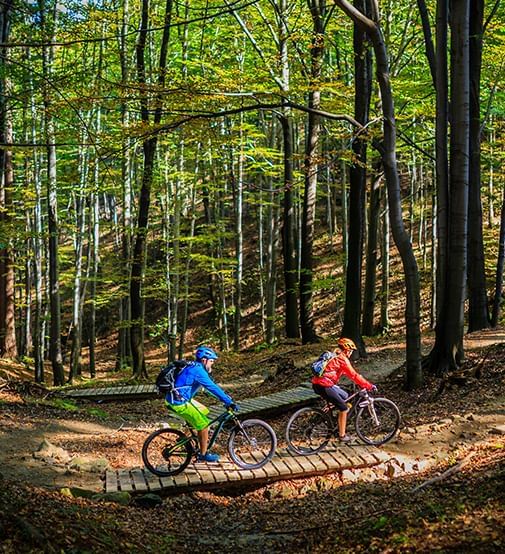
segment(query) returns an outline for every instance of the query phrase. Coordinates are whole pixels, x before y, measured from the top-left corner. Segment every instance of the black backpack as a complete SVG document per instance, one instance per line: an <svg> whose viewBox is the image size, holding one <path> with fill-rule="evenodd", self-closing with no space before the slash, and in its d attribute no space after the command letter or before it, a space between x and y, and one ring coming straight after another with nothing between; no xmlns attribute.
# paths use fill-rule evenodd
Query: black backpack
<svg viewBox="0 0 505 554"><path fill-rule="evenodd" d="M155 384L160 394L164 395L175 390L175 381L177 377L181 372L188 364L189 362L185 360L175 360L163 368L161 370L156 380Z"/></svg>

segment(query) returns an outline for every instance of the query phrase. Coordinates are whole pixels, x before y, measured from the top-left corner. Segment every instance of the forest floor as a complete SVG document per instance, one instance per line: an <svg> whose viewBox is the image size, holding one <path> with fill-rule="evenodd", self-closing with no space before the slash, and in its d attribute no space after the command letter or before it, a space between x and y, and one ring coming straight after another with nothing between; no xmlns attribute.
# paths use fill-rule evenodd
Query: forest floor
<svg viewBox="0 0 505 554"><path fill-rule="evenodd" d="M403 345L389 342L369 345L368 357L355 363L365 377L378 384L380 393L394 400L402 410L403 428L398 438L385 448L397 462L376 471L284 481L253 489L191 493L156 499L151 509L142 506L133 498L128 505L81 497L101 491L104 464L112 468L141 467L140 449L147 432L168 416L161 400L97 403L69 401L17 377L15 366L0 365L0 374L8 378L0 382L0 552L196 552L333 552L478 552L504 552L505 540L505 332L502 328L465 336L467 359L456 384L429 377L422 388L414 392L403 391ZM295 386L308 379L307 365L327 344L304 346L288 342L268 351L224 355L214 375L218 382L228 384L233 397L238 400ZM282 449L287 414L272 420ZM43 442L53 451L37 451ZM423 348L428 353L430 341L428 336ZM107 381L111 374L106 372L100 377Z"/></svg>

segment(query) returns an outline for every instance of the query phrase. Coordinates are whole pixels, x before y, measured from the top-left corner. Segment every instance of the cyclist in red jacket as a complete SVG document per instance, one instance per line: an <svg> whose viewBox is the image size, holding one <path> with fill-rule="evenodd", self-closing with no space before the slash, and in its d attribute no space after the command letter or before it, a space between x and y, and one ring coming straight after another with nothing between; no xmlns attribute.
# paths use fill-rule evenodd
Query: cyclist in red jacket
<svg viewBox="0 0 505 554"><path fill-rule="evenodd" d="M346 401L349 396L347 392L337 385L338 381L344 375L362 388L373 391L377 388L361 376L352 366L350 360L353 351L357 349L356 345L351 339L345 338L340 338L337 343L340 352L328 362L322 376L314 376L312 379L313 390L324 399L336 406L339 411L338 423L339 429L339 440L343 442L348 442L352 439L346 434L346 428L348 407Z"/></svg>

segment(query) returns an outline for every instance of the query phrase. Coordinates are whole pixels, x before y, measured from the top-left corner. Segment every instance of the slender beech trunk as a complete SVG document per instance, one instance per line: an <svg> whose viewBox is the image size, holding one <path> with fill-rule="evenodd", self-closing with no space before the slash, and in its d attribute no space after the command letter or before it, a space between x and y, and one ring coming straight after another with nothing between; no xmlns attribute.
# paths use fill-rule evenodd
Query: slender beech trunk
<svg viewBox="0 0 505 554"><path fill-rule="evenodd" d="M480 105L480 90L482 59L484 0L470 0L470 51L469 55L470 73L470 110L469 167L468 256L468 297L469 301L468 322L468 332L486 328L490 326L486 284L482 222L481 183L481 128Z"/></svg>
<svg viewBox="0 0 505 554"><path fill-rule="evenodd" d="M362 337L361 327L362 293L362 272L365 214L367 143L360 136L353 140L352 146L354 161L350 169L349 225L348 232L348 252L346 272L346 292L342 335L353 339L357 346L360 355L366 355L365 346ZM372 76L372 62L371 53L366 43L365 30L355 21L353 36L355 77L355 94L354 105L355 119L364 126L368 123L371 96ZM368 0L356 0L355 4L361 13L367 13L366 5Z"/></svg>
<svg viewBox="0 0 505 554"><path fill-rule="evenodd" d="M301 242L300 299L300 323L302 342L307 343L318 341L314 324L312 283L313 263L314 224L318 175L318 165L317 160L319 144L320 126L319 116L311 112L308 115L304 165L305 181L302 221ZM322 69L324 49L324 21L326 9L326 0L310 0L309 5L313 23L313 34L311 48L311 72L309 86L309 107L316 110L320 108L320 81Z"/></svg>
<svg viewBox="0 0 505 554"><path fill-rule="evenodd" d="M296 258L295 225L293 178L293 149L294 142L293 121L290 108L286 106L283 110L283 114L280 120L282 125L283 147L284 181L283 213L282 234L282 245L285 292L285 330L287 338L296 338L300 337L299 322L299 315L297 299L298 295L298 282ZM283 93L288 95L290 84L290 73L288 55L287 0L279 0L279 53L281 78L280 86Z"/></svg>
<svg viewBox="0 0 505 554"><path fill-rule="evenodd" d="M138 377L147 375L145 363L143 336L144 323L143 316L143 300L141 291L143 278L143 269L145 265L146 243L151 189L153 177L155 155L158 137L155 130L153 134L143 141L144 168L139 199L136 235L133 250L130 287L131 313L132 322L131 327L131 344L133 368L133 376ZM149 24L149 0L142 0L141 9L141 26L137 46L137 72L139 83L144 86L147 82L146 75L145 50ZM160 50L157 85L161 91L164 87L166 75L166 65L173 0L166 0L165 11L165 22ZM147 126L150 120L150 112L147 92L143 92L140 97L142 122ZM155 126L161 122L163 99L158 95L154 116L154 122Z"/></svg>
<svg viewBox="0 0 505 554"><path fill-rule="evenodd" d="M366 31L373 45L377 66L376 70L382 101L384 139L381 152L388 192L388 198L393 237L401 258L405 275L405 286L406 306L405 310L407 351L406 356L406 387L410 389L418 387L422 384L420 327L420 288L417 264L409 237L402 218L400 189L400 182L396 158L396 129L394 105L389 76L388 57L380 26L365 16L345 0L336 0L337 4L359 25Z"/></svg>
<svg viewBox="0 0 505 554"><path fill-rule="evenodd" d="M267 344L273 344L275 341L275 318L277 275L277 258L280 238L279 235L279 217L280 213L278 193L271 188L268 210L267 221L267 270L266 293L266 340Z"/></svg>
<svg viewBox="0 0 505 554"><path fill-rule="evenodd" d="M284 261L283 266L286 298L285 303L286 310L285 317L285 329L287 338L299 338L299 322L297 298L298 285L296 255L295 224L293 178L293 131L291 114L281 118L283 133L284 153L284 188L283 211L282 240L282 249Z"/></svg>
<svg viewBox="0 0 505 554"><path fill-rule="evenodd" d="M131 142L126 132L130 119L128 103L124 100L120 105L121 113L121 123L124 131L122 138L121 176L122 188L122 201L121 224L122 228L121 243L121 262L124 279L122 287L130 273L131 261L131 240L132 235L131 222L131 192L132 188L131 167ZM116 370L131 366L130 319L131 319L130 300L128 294L122 294L119 304L118 351L116 362ZM120 46L121 83L126 87L129 77L129 68L126 36L128 31L129 15L129 0L124 0L122 11Z"/></svg>
<svg viewBox="0 0 505 554"><path fill-rule="evenodd" d="M40 160L38 152L35 147L32 154L33 178L35 192L33 216L34 224L33 256L34 258L34 286L35 290L34 323L34 329L33 333L34 341L34 374L35 382L40 383L45 382L44 369L44 354L45 350L44 331L44 320L43 316L44 304L43 298L44 282L44 273L42 260L47 258L45 251L43 238L42 211L42 187L40 171ZM34 144L36 143L37 135L36 125L37 121L37 113L33 93L30 97L31 131L31 139ZM33 84L30 78L30 90L33 90Z"/></svg>
<svg viewBox="0 0 505 554"><path fill-rule="evenodd" d="M196 208L196 194L197 188L196 183L192 185L191 194L190 212L191 216L189 239L187 246L183 287L183 303L179 337L179 346L178 355L179 359L183 358L185 346L185 339L187 330L189 309L190 272L191 258L193 239L195 235L196 217L197 217ZM195 181L197 181L199 173L198 155L197 158L197 162L195 165ZM199 151L201 146L199 143L198 149Z"/></svg>
<svg viewBox="0 0 505 554"><path fill-rule="evenodd" d="M14 255L12 246L13 234L12 226L13 222L12 214L14 210L12 194L14 183L14 174L12 149L7 147L0 151L0 228L2 236L2 246L0 246L0 356L15 359L18 354L16 337L15 316L15 288ZM13 143L12 113L9 105L10 87L8 61L9 53L8 49L3 49L0 53L0 141L7 146ZM11 10L13 6L12 0L8 0L0 5L0 37L3 44L9 41Z"/></svg>
<svg viewBox="0 0 505 554"><path fill-rule="evenodd" d="M380 215L380 198L381 194L380 185L381 175L378 174L380 169L377 167L371 183L368 225L368 234L366 260L365 285L364 290L362 333L369 336L374 335L374 316L376 297L377 263L378 265L378 231Z"/></svg>
<svg viewBox="0 0 505 554"><path fill-rule="evenodd" d="M437 322L439 317L440 311L445 299L448 247L449 201L449 181L448 148L447 144L448 130L448 60L447 56L448 38L448 0L437 0L436 32L436 55L437 59L436 70L436 128L435 132L436 150L436 181L437 197L436 201L437 209L436 219L437 223L437 252L436 267L437 271L436 288Z"/></svg>
<svg viewBox="0 0 505 554"><path fill-rule="evenodd" d="M240 348L240 339L242 299L243 261L243 194L244 152L242 123L243 121L243 114L240 115L240 129L239 133L240 137L237 176L235 180L235 253L236 260L235 275L235 302L234 325L234 348L237 352Z"/></svg>
<svg viewBox="0 0 505 554"><path fill-rule="evenodd" d="M469 110L470 90L469 67L469 0L462 0L452 4L451 17L451 91L450 114L451 127L450 140L450 205L448 235L448 246L446 270L446 286L443 303L437 320L435 345L430 355L431 369L435 374L440 375L449 370L458 368L464 357L463 343L464 325L464 304L465 300L467 267L468 193L469 163L468 157L470 116Z"/></svg>
<svg viewBox="0 0 505 554"><path fill-rule="evenodd" d="M47 200L49 247L49 279L50 317L50 343L49 354L52 365L53 375L53 385L64 385L64 374L61 339L61 318L59 276L59 232L57 190L55 131L54 119L53 115L54 109L48 84L51 80L54 51L54 45L43 46L43 67L44 83L43 87L46 149L47 157ZM41 20L44 33L50 43L54 43L56 30L57 14L57 2L52 3L50 14L46 13L46 0L39 0L41 11ZM46 19L48 14L51 20Z"/></svg>
<svg viewBox="0 0 505 554"><path fill-rule="evenodd" d="M504 190L502 202L500 227L499 238L499 247L496 270L494 295L492 309L491 325L495 328L498 324L501 304L503 297L503 275L505 264L505 190Z"/></svg>
<svg viewBox="0 0 505 554"><path fill-rule="evenodd" d="M389 308L390 259L390 228L389 213L387 197L387 191L384 187L382 200L383 204L382 229L381 254L381 265L382 269L381 274L381 306L380 329L383 334L390 329Z"/></svg>
<svg viewBox="0 0 505 554"><path fill-rule="evenodd" d="M90 254L92 278L90 284L88 325L89 361L89 369L90 377L94 378L96 374L96 353L95 349L96 343L96 302L97 286L100 258L99 260L99 253L100 225L99 176L99 157L97 152L95 152L93 193L91 196L91 215L90 219L91 233L91 250ZM101 110L98 106L97 113L97 132L100 132L101 126Z"/></svg>
<svg viewBox="0 0 505 554"><path fill-rule="evenodd" d="M87 152L81 147L79 154L79 176L80 182L74 198L75 224L74 242L75 260L75 269L72 312L72 333L71 356L69 375L69 383L81 373L82 318L82 305L81 301L82 279L83 253L83 245L85 234L85 225L86 221L85 212L86 199L85 194L85 186L87 179Z"/></svg>

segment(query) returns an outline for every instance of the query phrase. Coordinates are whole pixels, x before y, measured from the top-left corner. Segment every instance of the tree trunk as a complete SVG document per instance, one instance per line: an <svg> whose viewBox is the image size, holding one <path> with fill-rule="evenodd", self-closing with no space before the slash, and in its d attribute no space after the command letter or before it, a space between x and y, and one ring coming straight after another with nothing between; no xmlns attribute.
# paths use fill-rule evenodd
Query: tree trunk
<svg viewBox="0 0 505 554"><path fill-rule="evenodd" d="M12 195L14 184L13 154L11 148L0 149L0 225L2 229L2 235L0 250L0 356L15 359L18 355L16 338L15 315L15 290L14 255L11 242L13 237L12 220L12 214L14 210ZM12 93L10 89L8 61L8 49L3 49L0 53L0 139L3 144L10 145L13 141L12 114L8 101ZM9 40L10 22L12 5L12 1L8 0L0 6L0 24L1 42L6 44Z"/></svg>
<svg viewBox="0 0 505 554"><path fill-rule="evenodd" d="M131 342L133 373L135 377L147 376L145 362L143 338L144 323L143 316L143 301L141 290L145 261L146 245L151 188L153 179L154 163L158 137L153 130L153 135L143 141L143 149L144 165L138 209L137 227L132 259L130 290L131 312ZM140 84L145 86L146 82L145 48L149 22L149 0L142 0L141 26L137 46L137 73ZM166 65L173 0L166 0L165 15L165 22L160 49L157 84L160 91L163 90L166 76ZM149 104L146 91L140 98L142 123L149 125ZM154 126L158 125L161 119L163 102L162 96L158 96L154 116Z"/></svg>
<svg viewBox="0 0 505 554"><path fill-rule="evenodd" d="M405 279L406 310L405 308L407 353L406 366L406 387L410 389L418 387L422 384L422 378L420 340L420 291L418 269L411 243L403 222L401 207L400 184L396 158L396 126L393 100L389 77L388 57L381 30L378 24L367 18L345 0L336 0L337 4L358 24L366 31L373 45L377 64L377 77L381 94L384 123L384 142L382 148L382 158L388 192L388 198L392 229L392 233L402 261Z"/></svg>
<svg viewBox="0 0 505 554"><path fill-rule="evenodd" d="M447 140L448 134L448 69L447 52L448 0L437 0L436 41L436 53L437 57L436 72L436 128L435 132L436 150L436 187L437 193L436 204L437 208L436 217L437 227L436 290L437 322L439 318L441 308L444 303L444 296L446 288L448 245L449 201L449 173Z"/></svg>
<svg viewBox="0 0 505 554"><path fill-rule="evenodd" d="M300 337L297 297L298 285L296 255L295 226L295 220L293 196L293 135L291 114L281 118L283 132L284 154L284 192L282 238L282 248L284 261L285 303L286 310L285 317L285 330L287 338L296 338Z"/></svg>
<svg viewBox="0 0 505 554"><path fill-rule="evenodd" d="M467 269L467 250L469 163L468 157L469 137L469 105L470 91L469 68L469 0L462 0L452 4L451 19L451 87L450 118L451 123L450 144L450 206L448 236L449 237L446 270L446 288L436 327L435 345L431 355L431 370L439 376L446 371L458 368L464 357L463 345L465 288Z"/></svg>
<svg viewBox="0 0 505 554"><path fill-rule="evenodd" d="M314 224L318 175L318 165L317 160L320 130L319 116L309 111L308 118L304 165L305 179L301 240L300 303L300 322L302 342L307 343L318 341L315 329L313 313L313 294L312 287ZM324 21L326 9L326 0L310 0L309 4L313 23L313 34L311 52L311 74L309 86L309 108L314 109L320 109L320 87L319 82L321 77L324 49Z"/></svg>
<svg viewBox="0 0 505 554"><path fill-rule="evenodd" d="M481 179L481 129L480 106L480 84L481 78L484 0L470 0L470 51L469 55L470 73L470 110L469 177L468 248L468 297L469 301L468 322L468 332L489 328L489 314L487 297L482 226Z"/></svg>
<svg viewBox="0 0 505 554"><path fill-rule="evenodd" d="M61 340L61 319L59 277L59 253L58 248L59 234L57 190L55 132L53 114L54 110L50 96L47 83L51 82L52 66L54 55L54 46L43 47L43 65L44 83L43 90L45 113L45 131L47 159L47 199L49 246L49 279L50 315L50 344L49 353L53 371L53 384L57 386L64 384L64 373ZM45 0L39 0L41 8L41 20L44 33L48 38L52 44L55 40L57 5L55 1L52 7L51 21L46 21Z"/></svg>
<svg viewBox="0 0 505 554"><path fill-rule="evenodd" d="M495 283L495 288L492 309L491 325L495 327L498 325L500 310L503 294L502 295L503 285L503 275L505 264L505 190L504 190L502 202L501 217L499 237L499 247L496 270Z"/></svg>
<svg viewBox="0 0 505 554"><path fill-rule="evenodd" d="M381 264L382 268L381 275L381 310L380 329L383 334L388 331L390 327L389 310L389 286L390 264L390 232L389 213L387 197L387 191L384 187L383 192L383 205L382 230L381 253Z"/></svg>
<svg viewBox="0 0 505 554"><path fill-rule="evenodd" d="M243 114L241 114L240 121L241 127L239 131L240 137L238 166L237 177L235 180L235 255L236 259L235 274L235 302L234 325L234 349L239 352L240 346L240 339L242 300L243 261L243 194L244 152L242 123L243 121Z"/></svg>
<svg viewBox="0 0 505 554"><path fill-rule="evenodd" d="M359 354L363 357L366 353L361 331L362 287L362 271L365 213L366 179L367 142L358 136L353 141L352 145L353 155L353 163L350 169L349 224L348 235L348 253L346 271L346 294L342 335L352 339L358 347ZM354 105L355 119L364 126L368 123L371 94L372 78L372 62L371 53L365 42L365 30L355 22L353 34L355 78L355 90ZM366 0L356 0L355 4L362 13L366 13Z"/></svg>
<svg viewBox="0 0 505 554"><path fill-rule="evenodd" d="M381 175L379 175L380 168L376 166L376 173L373 177L371 184L368 225L368 234L366 260L365 284L364 291L362 333L368 337L375 333L374 324L374 315L376 299L376 286L378 257L377 253L378 249L378 231L380 215L380 195L381 197L380 185Z"/></svg>
<svg viewBox="0 0 505 554"><path fill-rule="evenodd" d="M40 171L40 161L38 153L35 148L32 155L33 173L33 179L35 191L33 221L34 219L34 237L33 244L35 300L34 327L33 335L34 337L34 374L35 382L42 383L45 381L44 369L44 350L45 346L44 335L44 320L43 316L44 304L43 298L44 280L44 276L42 264L42 260L46 258L43 238L42 213L42 187ZM34 96L31 92L30 99L31 129L31 137L34 144L36 143L37 132L36 127L37 115ZM33 82L30 78L30 90L33 90Z"/></svg>
<svg viewBox="0 0 505 554"><path fill-rule="evenodd" d="M88 161L87 154L82 147L79 154L79 167L80 183L74 199L75 213L75 231L74 235L75 255L75 269L72 314L72 334L71 357L69 375L69 383L81 373L81 354L82 332L82 309L81 297L83 254L83 245L85 233L85 224L86 220L85 213L85 186L87 179L87 173Z"/></svg>
<svg viewBox="0 0 505 554"><path fill-rule="evenodd" d="M131 141L125 132L122 138L121 176L122 188L122 218L121 255L122 273L126 276L130 275L131 241L132 234L131 225L131 145ZM123 292L119 304L118 347L118 352L116 360L116 370L131 366L130 321L131 317L130 302L129 296ZM121 82L123 86L127 85L129 77L128 55L126 39L129 20L129 0L123 0L120 45ZM130 119L128 103L124 100L121 104L121 123L124 130L128 127ZM121 287L124 291L124 281Z"/></svg>
<svg viewBox="0 0 505 554"><path fill-rule="evenodd" d="M99 207L99 162L98 155L96 152L95 159L94 190L91 196L91 216L90 221L92 242L91 240L91 267L92 275L89 299L89 327L88 331L89 353L89 372L92 379L96 374L96 353L95 349L96 343L96 295L99 267L100 212ZM99 133L101 125L100 107L98 108L96 125Z"/></svg>

